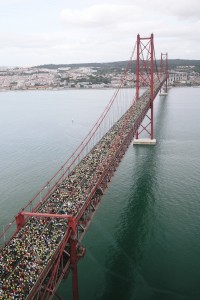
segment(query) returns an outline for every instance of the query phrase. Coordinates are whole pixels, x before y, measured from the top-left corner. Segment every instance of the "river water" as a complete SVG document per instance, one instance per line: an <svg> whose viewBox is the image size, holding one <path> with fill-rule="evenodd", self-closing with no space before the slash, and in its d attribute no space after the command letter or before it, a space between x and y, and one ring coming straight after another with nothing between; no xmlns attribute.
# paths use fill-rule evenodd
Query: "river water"
<svg viewBox="0 0 200 300"><path fill-rule="evenodd" d="M108 300L187 300L200 299L200 134L200 88L172 88L167 97L158 97L155 101L155 130L156 146L130 146L114 177L110 186L82 242L87 250L85 258L78 263L80 300ZM87 133L108 102L114 90L68 90L61 91L6 92L0 94L0 222L1 230L20 209L59 168ZM60 285L59 294L65 299L71 299L71 277Z"/></svg>

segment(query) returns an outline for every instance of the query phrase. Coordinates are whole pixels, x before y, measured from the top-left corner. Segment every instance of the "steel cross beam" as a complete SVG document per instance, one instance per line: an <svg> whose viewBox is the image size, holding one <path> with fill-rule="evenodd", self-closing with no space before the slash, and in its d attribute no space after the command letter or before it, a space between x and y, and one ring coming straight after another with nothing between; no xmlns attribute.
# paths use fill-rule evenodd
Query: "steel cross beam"
<svg viewBox="0 0 200 300"><path fill-rule="evenodd" d="M21 211L21 213L20 211L16 217L16 222L18 232L25 224L26 220L25 221L25 216L31 217L42 218L40 217L49 218L58 218L65 219L69 220L69 226L73 231L74 233L76 230L76 222L75 218L71 215L61 214L57 214L41 213L27 212Z"/></svg>

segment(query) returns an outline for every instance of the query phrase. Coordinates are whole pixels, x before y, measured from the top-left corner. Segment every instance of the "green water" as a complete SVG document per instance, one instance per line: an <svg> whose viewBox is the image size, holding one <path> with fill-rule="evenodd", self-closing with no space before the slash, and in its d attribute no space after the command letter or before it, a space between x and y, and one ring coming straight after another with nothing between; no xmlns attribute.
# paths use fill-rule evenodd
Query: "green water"
<svg viewBox="0 0 200 300"><path fill-rule="evenodd" d="M114 177L108 190L82 242L87 250L85 258L79 262L79 291L81 300L104 299L122 300L185 300L200 299L200 199L200 88L177 88L171 89L167 98L157 98L155 104L155 136L157 140L157 146L130 146ZM61 164L94 122L114 91L97 90L99 91L82 91L7 93L0 93L1 112L1 146L0 150L1 164L0 184L1 226L10 220L11 216L17 212L30 197L52 174ZM65 299L71 299L71 277L60 285L59 294ZM74 123L70 122L73 117Z"/></svg>

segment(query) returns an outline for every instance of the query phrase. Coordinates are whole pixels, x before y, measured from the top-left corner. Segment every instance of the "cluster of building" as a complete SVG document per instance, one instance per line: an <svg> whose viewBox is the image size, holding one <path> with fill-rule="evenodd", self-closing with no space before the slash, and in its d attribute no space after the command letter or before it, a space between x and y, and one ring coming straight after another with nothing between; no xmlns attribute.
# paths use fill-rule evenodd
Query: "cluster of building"
<svg viewBox="0 0 200 300"><path fill-rule="evenodd" d="M200 74L196 72L192 71L190 73L186 72L180 71L171 70L169 73L169 77L168 84L172 86L200 86Z"/></svg>
<svg viewBox="0 0 200 300"><path fill-rule="evenodd" d="M51 89L85 88L113 88L118 87L121 82L122 74L125 69L109 70L103 71L96 67L76 67L56 68L58 69L50 68L33 67L29 68L0 68L0 90L28 90ZM200 74L193 70L192 66L181 66L169 71L169 85L182 86L182 85L191 86L200 86ZM128 73L126 79L123 83L123 87L135 87L136 77L134 73Z"/></svg>
<svg viewBox="0 0 200 300"><path fill-rule="evenodd" d="M111 88L116 87L120 84L122 72L105 72L107 73L98 72L98 68L85 67L75 68L68 67L68 68L49 69L47 68L14 68L0 69L0 90L27 90L50 89L80 88ZM130 87L134 85L135 75L130 73L127 77L125 82L123 83L125 87Z"/></svg>

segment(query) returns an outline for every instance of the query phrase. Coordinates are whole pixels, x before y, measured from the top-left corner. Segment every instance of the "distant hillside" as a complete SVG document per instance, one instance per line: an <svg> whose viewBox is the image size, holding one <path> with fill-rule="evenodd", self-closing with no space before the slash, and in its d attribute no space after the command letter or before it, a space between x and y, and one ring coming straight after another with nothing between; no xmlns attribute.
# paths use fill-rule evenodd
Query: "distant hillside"
<svg viewBox="0 0 200 300"><path fill-rule="evenodd" d="M200 73L200 60L191 60L175 59L169 59L169 69L173 69L177 67L178 66L193 66L195 67L194 70L195 71Z"/></svg>
<svg viewBox="0 0 200 300"><path fill-rule="evenodd" d="M120 69L125 68L128 62L126 61L121 61L117 62L99 63L87 63L69 64L48 64L36 66L36 68L43 68L52 69L65 68L69 67L74 68L87 67L103 69L108 70L116 69ZM134 64L136 63L134 62L133 62Z"/></svg>
<svg viewBox="0 0 200 300"><path fill-rule="evenodd" d="M126 68L128 61L119 61L117 62L97 63L89 63L69 64L47 64L43 65L35 66L35 68L41 68L54 69L71 67L72 68L89 67L97 69L102 72L106 72L116 70L120 70L124 68ZM200 73L200 60L196 60L176 59L168 59L169 69L173 69L177 67L178 66L195 66L194 70ZM135 70L135 61L132 61L132 68L134 72ZM161 60L157 60L157 64L159 67L160 61Z"/></svg>

